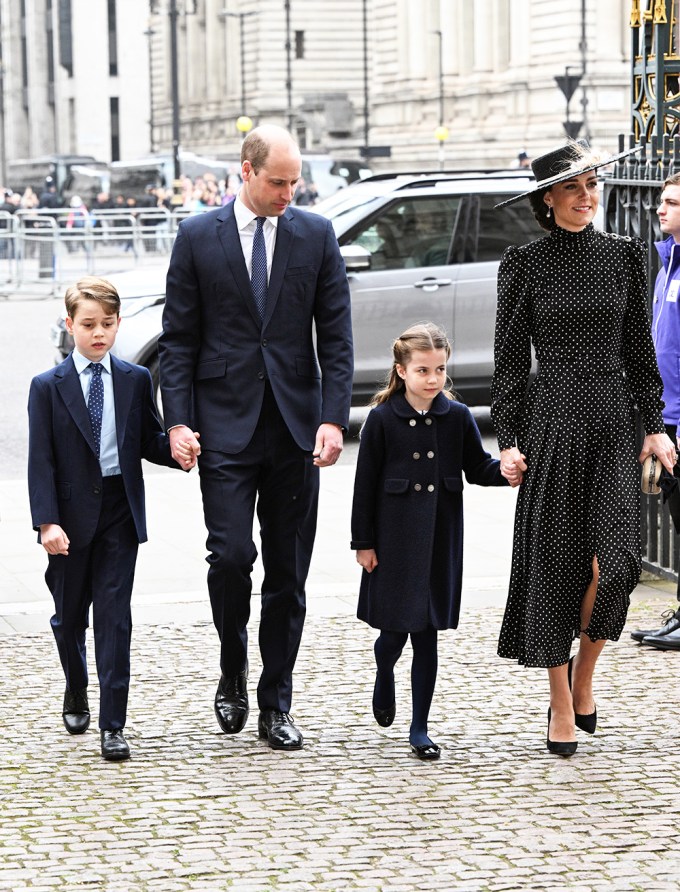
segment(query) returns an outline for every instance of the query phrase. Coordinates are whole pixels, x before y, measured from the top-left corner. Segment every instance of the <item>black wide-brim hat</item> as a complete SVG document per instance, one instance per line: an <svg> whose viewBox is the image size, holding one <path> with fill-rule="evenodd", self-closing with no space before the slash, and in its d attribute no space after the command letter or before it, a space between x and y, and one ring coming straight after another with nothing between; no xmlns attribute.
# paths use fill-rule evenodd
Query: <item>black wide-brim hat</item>
<svg viewBox="0 0 680 892"><path fill-rule="evenodd" d="M510 205L525 199L535 192L549 188L559 183L600 167L611 164L641 150L643 146L636 146L620 153L592 160L592 156L582 157L578 149L589 151L589 144L584 140L578 140L557 148L532 160L531 165L536 182L532 189L511 198L496 205L496 209Z"/></svg>

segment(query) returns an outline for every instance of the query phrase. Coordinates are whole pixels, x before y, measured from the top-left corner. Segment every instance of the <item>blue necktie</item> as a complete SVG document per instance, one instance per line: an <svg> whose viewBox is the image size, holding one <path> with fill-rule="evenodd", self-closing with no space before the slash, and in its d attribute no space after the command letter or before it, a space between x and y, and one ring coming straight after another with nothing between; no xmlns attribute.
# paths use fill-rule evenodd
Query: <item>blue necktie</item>
<svg viewBox="0 0 680 892"><path fill-rule="evenodd" d="M87 406L97 451L98 458L100 454L101 435L103 414L104 394L102 375L103 368L101 363L90 363L90 367L92 375Z"/></svg>
<svg viewBox="0 0 680 892"><path fill-rule="evenodd" d="M263 225L266 219L265 217L256 217L257 225L253 241L251 276L251 284L255 302L260 318L264 319L267 297L267 259L265 241L263 231Z"/></svg>

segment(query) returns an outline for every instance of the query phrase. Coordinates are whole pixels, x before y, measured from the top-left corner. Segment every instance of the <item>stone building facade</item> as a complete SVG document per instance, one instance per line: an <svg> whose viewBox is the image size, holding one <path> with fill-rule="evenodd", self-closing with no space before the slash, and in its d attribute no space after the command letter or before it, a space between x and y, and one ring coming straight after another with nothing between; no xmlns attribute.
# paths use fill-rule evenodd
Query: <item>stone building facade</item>
<svg viewBox="0 0 680 892"><path fill-rule="evenodd" d="M567 105L554 77L584 72L570 103L570 119L583 122L580 133L604 148L613 148L617 135L630 127L630 0L87 0L0 0L0 160L52 152L91 154L104 161L137 158L151 151L172 150L173 126L171 32L176 26L179 138L182 149L225 158L237 157L242 136L235 125L239 116L291 126L306 149L357 157L366 143L374 152L390 149L391 157L373 157L372 167L413 168L492 166L514 163L520 148L533 156L563 139ZM434 130L442 124L449 130L446 142L438 143ZM640 0L642 13L654 0Z"/></svg>

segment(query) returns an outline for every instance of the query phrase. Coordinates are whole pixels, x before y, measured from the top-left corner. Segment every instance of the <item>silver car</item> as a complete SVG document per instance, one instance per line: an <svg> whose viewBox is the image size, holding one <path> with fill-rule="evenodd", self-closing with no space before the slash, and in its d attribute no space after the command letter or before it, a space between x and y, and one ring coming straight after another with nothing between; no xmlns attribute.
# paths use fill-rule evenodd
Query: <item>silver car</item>
<svg viewBox="0 0 680 892"><path fill-rule="evenodd" d="M542 233L525 201L496 212L493 205L530 188L533 181L525 172L502 171L404 175L377 175L347 187L309 210L331 219L344 257L351 291L355 352L354 405L364 405L380 384L391 364L391 342L408 326L419 320L432 320L443 326L454 341L450 371L456 389L468 404L488 404L493 364L493 337L498 262L506 246L530 241ZM110 276L122 295L122 320L114 353L149 368L158 390L158 361L156 343L160 332L167 264L157 268ZM59 362L72 346L60 319L52 329Z"/></svg>

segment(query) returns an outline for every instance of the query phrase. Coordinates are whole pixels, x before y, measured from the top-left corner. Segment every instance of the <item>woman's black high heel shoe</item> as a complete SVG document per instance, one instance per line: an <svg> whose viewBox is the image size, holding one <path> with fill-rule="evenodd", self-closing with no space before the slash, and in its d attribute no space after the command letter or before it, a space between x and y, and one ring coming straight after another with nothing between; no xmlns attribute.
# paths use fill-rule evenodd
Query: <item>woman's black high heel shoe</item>
<svg viewBox="0 0 680 892"><path fill-rule="evenodd" d="M576 741L571 742L555 741L551 741L549 735L549 726L551 718L551 710L549 707L548 712L548 722L547 747L550 753L567 757L572 755L576 752L578 744Z"/></svg>
<svg viewBox="0 0 680 892"><path fill-rule="evenodd" d="M589 734L594 734L597 726L597 711L596 709L590 714L581 714L575 713L575 723L578 728ZM572 669L574 656L572 656L568 663L568 680L569 688L571 691L572 685Z"/></svg>

